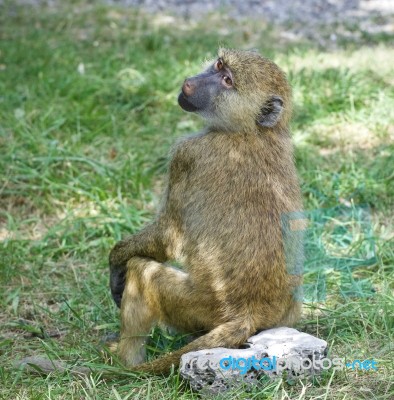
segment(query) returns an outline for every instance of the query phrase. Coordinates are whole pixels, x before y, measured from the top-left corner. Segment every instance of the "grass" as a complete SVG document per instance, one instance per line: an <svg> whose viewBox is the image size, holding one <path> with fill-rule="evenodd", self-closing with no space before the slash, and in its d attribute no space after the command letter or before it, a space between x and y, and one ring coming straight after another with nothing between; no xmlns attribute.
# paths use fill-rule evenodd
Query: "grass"
<svg viewBox="0 0 394 400"><path fill-rule="evenodd" d="M292 125L297 161L306 209L328 208L350 203L370 205L377 258L374 264L358 268L357 273L371 283L376 293L368 298L328 296L325 302L307 302L299 328L328 340L331 356L352 359L376 359L379 372L345 371L328 373L317 380L291 384L278 380L250 392L238 390L226 398L287 399L391 399L394 393L393 362L394 303L393 198L394 75L392 39L363 35L359 42L342 41L336 49L324 50L309 42L287 43L274 28L250 21L247 25L212 14L205 22L185 22L158 17L148 17L135 11L76 2L59 7L19 7L7 2L0 7L0 283L0 399L189 399L197 397L175 373L168 378L138 378L122 370L116 360L112 360L118 375L106 380L99 373L110 361L102 354L100 341L106 335L119 329L119 317L108 290L107 258L110 248L125 234L135 232L151 218L158 203L169 148L178 136L198 130L202 125L198 118L185 113L176 105L176 97L183 78L200 70L202 61L213 56L218 45L243 48L256 48L279 63L287 71L294 90L295 112ZM12 361L33 354L45 354L51 358L92 366L99 372L92 377L78 379L66 373L43 377L27 374L13 367ZM178 346L182 337L155 329L152 333L150 352L152 357ZM338 286L340 277L334 272L329 274L328 288Z"/></svg>

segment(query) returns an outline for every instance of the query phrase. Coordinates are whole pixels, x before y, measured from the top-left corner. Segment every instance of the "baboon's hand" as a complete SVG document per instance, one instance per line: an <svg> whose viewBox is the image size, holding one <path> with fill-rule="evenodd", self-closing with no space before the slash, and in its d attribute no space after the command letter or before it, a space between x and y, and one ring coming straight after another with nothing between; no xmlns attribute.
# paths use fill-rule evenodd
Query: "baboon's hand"
<svg viewBox="0 0 394 400"><path fill-rule="evenodd" d="M110 274L110 284L111 292L113 299L120 309L122 297L125 286L125 279L126 271L121 271L117 270L119 271L111 271Z"/></svg>
<svg viewBox="0 0 394 400"><path fill-rule="evenodd" d="M110 274L110 287L112 296L114 300L118 307L120 307L123 293L125 287L126 269L126 264L128 260L125 257L125 251L124 249L126 244L125 241L119 241L111 251L109 256Z"/></svg>
<svg viewBox="0 0 394 400"><path fill-rule="evenodd" d="M120 307L122 296L125 286L127 267L128 261L134 257L145 257L153 259L160 262L165 262L167 258L164 245L158 238L160 235L156 224L150 224L139 232L124 239L116 243L109 256L110 276L110 285L112 296L117 305Z"/></svg>

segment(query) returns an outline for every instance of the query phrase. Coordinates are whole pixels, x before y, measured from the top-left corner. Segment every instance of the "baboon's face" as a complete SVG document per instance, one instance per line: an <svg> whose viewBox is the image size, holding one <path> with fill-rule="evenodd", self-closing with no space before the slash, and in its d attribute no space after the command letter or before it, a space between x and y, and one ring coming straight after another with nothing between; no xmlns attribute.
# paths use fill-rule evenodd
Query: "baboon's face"
<svg viewBox="0 0 394 400"><path fill-rule="evenodd" d="M214 102L217 97L224 92L234 90L233 85L233 78L231 70L224 65L223 61L220 57L212 66L202 73L185 80L178 98L179 105L186 111L190 112L209 113L214 107Z"/></svg>
<svg viewBox="0 0 394 400"><path fill-rule="evenodd" d="M179 105L186 111L200 113L207 121L209 126L229 131L236 130L250 131L256 129L256 125L260 128L272 128L283 118L283 109L290 111L288 101L290 90L284 75L274 63L252 52L246 52L221 49L219 53L219 58L206 70L200 74L185 80L178 98Z"/></svg>

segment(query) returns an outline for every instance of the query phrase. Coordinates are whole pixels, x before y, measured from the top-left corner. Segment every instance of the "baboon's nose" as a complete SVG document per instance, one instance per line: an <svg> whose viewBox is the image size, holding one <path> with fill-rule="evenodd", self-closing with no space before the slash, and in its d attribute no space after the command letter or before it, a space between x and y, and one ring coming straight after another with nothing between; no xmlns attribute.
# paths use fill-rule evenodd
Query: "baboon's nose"
<svg viewBox="0 0 394 400"><path fill-rule="evenodd" d="M182 89L183 93L187 96L189 96L193 94L195 89L195 84L194 84L188 79L186 79L183 84Z"/></svg>

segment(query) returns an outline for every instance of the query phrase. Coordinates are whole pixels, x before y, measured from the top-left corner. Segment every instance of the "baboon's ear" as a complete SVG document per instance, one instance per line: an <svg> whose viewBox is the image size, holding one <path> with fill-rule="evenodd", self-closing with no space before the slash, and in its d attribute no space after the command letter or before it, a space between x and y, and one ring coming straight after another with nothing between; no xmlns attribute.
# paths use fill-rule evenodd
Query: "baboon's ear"
<svg viewBox="0 0 394 400"><path fill-rule="evenodd" d="M283 110L283 101L281 97L277 96L272 96L264 105L261 109L261 112L257 119L257 123L261 126L266 127L271 127L275 126L278 121Z"/></svg>

